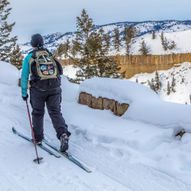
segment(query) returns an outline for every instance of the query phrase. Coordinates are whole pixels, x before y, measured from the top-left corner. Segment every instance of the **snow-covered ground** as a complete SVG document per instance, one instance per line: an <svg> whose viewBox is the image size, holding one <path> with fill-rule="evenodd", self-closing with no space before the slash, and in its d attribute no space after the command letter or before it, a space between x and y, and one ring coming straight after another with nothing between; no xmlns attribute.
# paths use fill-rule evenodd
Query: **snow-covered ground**
<svg viewBox="0 0 191 191"><path fill-rule="evenodd" d="M190 62L186 62L178 65L168 70L162 70L158 71L162 85L162 87L159 93L160 98L165 101L177 103L186 104L191 104L191 64ZM149 87L148 82L155 78L155 72L151 73L143 73L137 74L128 80L133 81L138 81L138 83L139 83ZM64 67L64 75L70 78L75 78L77 69L72 67L73 66L69 65ZM167 93L167 87L168 81L171 85L173 76L175 77L176 83L175 88L175 92L171 92L168 96Z"/></svg>
<svg viewBox="0 0 191 191"><path fill-rule="evenodd" d="M158 71L160 80L161 84L162 82L162 87L159 93L160 98L166 101L184 104L191 104L191 63L189 62L184 62L186 63L182 63L168 70L162 70ZM155 78L155 72L151 73L144 73L138 74L134 76L130 79L129 80L133 81L137 81L142 84L148 86L148 81L150 81ZM174 76L175 80L175 92L171 92L168 96L167 93L167 87L168 81L171 85L173 76Z"/></svg>
<svg viewBox="0 0 191 191"><path fill-rule="evenodd" d="M191 131L191 126L189 117L187 112L191 110L191 106L187 106L179 104L164 103L160 98L148 89L138 84L131 82L126 82L119 83L119 89L124 87L124 93L118 93L117 97L127 99L132 98L132 102L137 105L133 110L129 109L124 117L119 117L115 116L109 111L94 110L85 106L77 104L77 99L79 90L84 88L89 92L93 83L97 87L97 91L91 90L101 96L102 90L97 80L87 81L80 87L67 81L66 77L62 79L63 99L62 108L63 114L72 134L70 142L70 152L80 160L87 164L94 171L90 174L86 173L65 159L63 158L57 159L51 156L39 149L40 156L44 156L44 162L39 165L32 162L35 157L33 145L25 141L14 135L11 131L12 125L25 134L30 135L29 123L27 117L25 104L21 98L20 89L17 85L18 71L12 66L6 63L0 62L0 126L0 148L1 152L0 163L0 190L11 191L34 191L54 190L83 191L143 191L147 190L152 191L191 191L191 133L186 133L181 140L173 136L178 128L186 128ZM45 136L55 144L59 146L59 144L47 113L45 119ZM162 109L160 115L166 109L172 120L168 125L162 125L162 120L166 120L161 117L159 123L155 123L152 119L160 107L160 103ZM152 110L143 107L144 99L136 104L138 97L134 98L137 92L141 92L143 97L147 95L147 100L152 99ZM116 96L116 91L112 90L110 81L103 81L106 88L104 88L108 96ZM137 114L145 116L150 116L150 122L143 122ZM170 114L176 109L177 113L180 108L179 118ZM129 113L133 116L133 120L128 117ZM186 124L182 123L181 119L186 120ZM178 124L173 123L178 120ZM155 102L157 106L155 109Z"/></svg>

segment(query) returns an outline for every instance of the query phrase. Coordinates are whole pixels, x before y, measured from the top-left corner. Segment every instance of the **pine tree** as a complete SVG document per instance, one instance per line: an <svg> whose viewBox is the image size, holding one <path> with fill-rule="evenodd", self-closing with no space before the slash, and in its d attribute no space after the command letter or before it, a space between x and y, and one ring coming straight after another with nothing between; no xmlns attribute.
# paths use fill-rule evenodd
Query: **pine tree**
<svg viewBox="0 0 191 191"><path fill-rule="evenodd" d="M148 84L152 90L153 90L157 93L159 93L159 92L161 89L162 85L159 75L158 71L155 72L155 77L150 80L152 81L148 81Z"/></svg>
<svg viewBox="0 0 191 191"><path fill-rule="evenodd" d="M16 45L10 55L10 63L14 65L19 69L23 68L22 67L22 64L23 56L21 52L21 50L19 46L20 45Z"/></svg>
<svg viewBox="0 0 191 191"><path fill-rule="evenodd" d="M155 89L157 92L161 89L162 83L161 83L158 71L156 71L155 74Z"/></svg>
<svg viewBox="0 0 191 191"><path fill-rule="evenodd" d="M155 84L153 77L150 82L148 79L148 84L151 89L156 92L155 89L155 87L154 82Z"/></svg>
<svg viewBox="0 0 191 191"><path fill-rule="evenodd" d="M167 95L170 95L171 91L171 89L169 81L168 80L167 87Z"/></svg>
<svg viewBox="0 0 191 191"><path fill-rule="evenodd" d="M103 34L103 46L105 46L107 53L109 51L111 43L111 38L109 34L110 33L105 33L107 34Z"/></svg>
<svg viewBox="0 0 191 191"><path fill-rule="evenodd" d="M71 47L70 48L71 56L69 56L70 59L75 60L76 60L76 56L79 50L80 50L80 46L78 42L74 40L72 40Z"/></svg>
<svg viewBox="0 0 191 191"><path fill-rule="evenodd" d="M126 27L124 30L124 38L126 50L126 55L129 55L130 53L131 44L132 40L135 36L136 35L136 31L135 27L131 26L130 27Z"/></svg>
<svg viewBox="0 0 191 191"><path fill-rule="evenodd" d="M163 31L161 34L161 42L162 46L165 51L175 49L176 48L176 44L175 41L171 41L169 40L165 37Z"/></svg>
<svg viewBox="0 0 191 191"><path fill-rule="evenodd" d="M114 33L113 40L114 47L118 53L119 51L121 46L120 33L118 28L117 27L114 29Z"/></svg>
<svg viewBox="0 0 191 191"><path fill-rule="evenodd" d="M152 34L152 38L153 40L156 39L156 33L153 29Z"/></svg>
<svg viewBox="0 0 191 191"><path fill-rule="evenodd" d="M14 25L16 24L14 23L8 24L7 19L8 21L8 17L10 14L10 12L12 8L10 8L10 2L7 0L1 0L0 3L0 60L5 61L10 61L10 55L16 45L17 38L16 36L12 37L10 36Z"/></svg>
<svg viewBox="0 0 191 191"><path fill-rule="evenodd" d="M68 38L66 41L66 42L63 43L59 45L56 51L56 56L58 57L62 57L60 56L64 55L66 59L68 57L68 53L70 49L70 43Z"/></svg>
<svg viewBox="0 0 191 191"><path fill-rule="evenodd" d="M95 30L95 27L92 20L87 13L86 10L83 9L81 14L79 18L78 16L76 24L77 30L75 34L75 38L74 39L70 45L70 49L67 56L71 59L72 59L73 63L77 65L81 69L76 73L77 77L76 82L80 83L79 82L85 79L88 79L94 76L103 77L119 77L117 65L114 60L110 57L106 56L108 55L109 47L108 49L109 44L108 40L109 38L107 33L106 35L102 29L98 30ZM107 38L107 41L103 40Z"/></svg>
<svg viewBox="0 0 191 191"><path fill-rule="evenodd" d="M168 49L171 50L175 49L176 48L176 44L175 41L169 41L168 44Z"/></svg>
<svg viewBox="0 0 191 191"><path fill-rule="evenodd" d="M164 37L164 33L162 31L161 36L161 42L162 46L165 51L168 49L167 39Z"/></svg>
<svg viewBox="0 0 191 191"><path fill-rule="evenodd" d="M176 80L173 74L171 85L171 88L173 92L176 92L175 88L176 84Z"/></svg>
<svg viewBox="0 0 191 191"><path fill-rule="evenodd" d="M140 45L140 47L139 52L143 55L145 56L149 54L150 50L150 49L147 45L144 40L143 40Z"/></svg>

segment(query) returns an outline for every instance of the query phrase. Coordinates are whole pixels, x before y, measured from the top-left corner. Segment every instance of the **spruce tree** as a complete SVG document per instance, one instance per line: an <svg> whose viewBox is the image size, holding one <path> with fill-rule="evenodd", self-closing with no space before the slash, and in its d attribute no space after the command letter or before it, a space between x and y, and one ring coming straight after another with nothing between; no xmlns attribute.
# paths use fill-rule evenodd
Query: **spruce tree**
<svg viewBox="0 0 191 191"><path fill-rule="evenodd" d="M176 84L176 80L173 74L171 85L171 88L173 92L176 92L175 88Z"/></svg>
<svg viewBox="0 0 191 191"><path fill-rule="evenodd" d="M161 83L158 71L156 71L155 74L155 89L157 92L161 89L162 83Z"/></svg>
<svg viewBox="0 0 191 191"><path fill-rule="evenodd" d="M118 53L119 51L121 46L120 33L118 28L116 27L114 30L113 42L114 48L115 48Z"/></svg>
<svg viewBox="0 0 191 191"><path fill-rule="evenodd" d="M159 74L156 70L155 75L155 77L150 80L152 81L148 81L148 84L152 90L153 90L157 93L159 93L159 92L161 89L162 85L159 75Z"/></svg>
<svg viewBox="0 0 191 191"><path fill-rule="evenodd" d="M108 56L108 52L109 50L108 45L110 43L103 39L109 39L108 34L105 34L103 30L102 29L98 30L99 29L96 30L92 20L87 13L86 10L83 9L81 14L79 18L78 16L76 24L77 30L75 34L75 37L70 46L71 47L69 51L68 52L68 58L72 59L73 63L77 65L81 69L76 73L77 77L76 82L79 82L85 79L88 79L94 76L101 77L120 77L120 76L117 71L118 70L117 65L114 60L114 59Z"/></svg>
<svg viewBox="0 0 191 191"><path fill-rule="evenodd" d="M148 79L148 84L151 89L156 92L155 87L155 83L153 77L150 82Z"/></svg>
<svg viewBox="0 0 191 191"><path fill-rule="evenodd" d="M145 56L149 54L150 50L150 49L147 45L144 40L143 40L140 45L140 47L139 52L143 55Z"/></svg>
<svg viewBox="0 0 191 191"><path fill-rule="evenodd" d="M165 37L163 31L161 34L161 42L162 46L165 51L175 49L176 48L176 44L175 41L171 41L169 40Z"/></svg>
<svg viewBox="0 0 191 191"><path fill-rule="evenodd" d="M167 95L170 95L171 91L171 89L169 81L168 80L167 87Z"/></svg>
<svg viewBox="0 0 191 191"><path fill-rule="evenodd" d="M109 52L110 47L111 43L111 38L109 34L110 33L105 33L107 34L103 34L103 46L105 46L107 52Z"/></svg>
<svg viewBox="0 0 191 191"><path fill-rule="evenodd" d="M11 38L11 33L14 25L16 24L14 23L10 23L9 25L8 21L7 21L10 14L10 12L12 8L10 8L10 2L7 0L1 0L0 3L0 60L5 61L10 61L10 55L16 45L17 38L16 36L12 37Z"/></svg>
<svg viewBox="0 0 191 191"><path fill-rule="evenodd" d="M63 55L66 57L64 58L68 57L68 53L70 49L70 43L68 38L66 41L66 42L63 43L59 45L56 51L56 55L57 57L61 57Z"/></svg>
<svg viewBox="0 0 191 191"><path fill-rule="evenodd" d="M156 39L156 33L153 29L152 34L152 38L153 40Z"/></svg>
<svg viewBox="0 0 191 191"><path fill-rule="evenodd" d="M10 55L10 63L14 65L19 69L23 68L22 67L22 64L23 56L21 52L21 50L19 46L20 45L16 45Z"/></svg>
<svg viewBox="0 0 191 191"><path fill-rule="evenodd" d="M130 27L126 27L124 30L124 38L126 51L126 55L129 55L130 53L131 44L132 40L135 36L136 35L136 31L135 27L131 26Z"/></svg>

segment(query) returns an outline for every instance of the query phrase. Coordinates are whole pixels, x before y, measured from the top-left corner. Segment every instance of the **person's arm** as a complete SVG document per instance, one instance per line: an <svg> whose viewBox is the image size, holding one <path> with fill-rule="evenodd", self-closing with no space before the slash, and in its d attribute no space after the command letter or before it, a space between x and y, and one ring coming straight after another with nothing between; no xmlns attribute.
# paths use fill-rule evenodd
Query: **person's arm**
<svg viewBox="0 0 191 191"><path fill-rule="evenodd" d="M28 82L30 71L30 62L29 64L32 54L28 54L23 61L22 67L21 82L22 97L26 97L28 96L27 92L28 88Z"/></svg>
<svg viewBox="0 0 191 191"><path fill-rule="evenodd" d="M57 65L60 77L62 74L63 76L63 70L62 66L58 60L54 58L55 61Z"/></svg>

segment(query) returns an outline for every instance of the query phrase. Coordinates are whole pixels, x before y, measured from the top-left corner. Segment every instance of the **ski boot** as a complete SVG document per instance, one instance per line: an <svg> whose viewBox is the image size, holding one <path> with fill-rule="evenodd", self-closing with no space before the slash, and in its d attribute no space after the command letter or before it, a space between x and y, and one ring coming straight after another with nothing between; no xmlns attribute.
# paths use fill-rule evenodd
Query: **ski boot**
<svg viewBox="0 0 191 191"><path fill-rule="evenodd" d="M68 135L65 133L61 135L60 138L60 151L62 152L66 152L68 150L69 144L68 146L69 139Z"/></svg>

